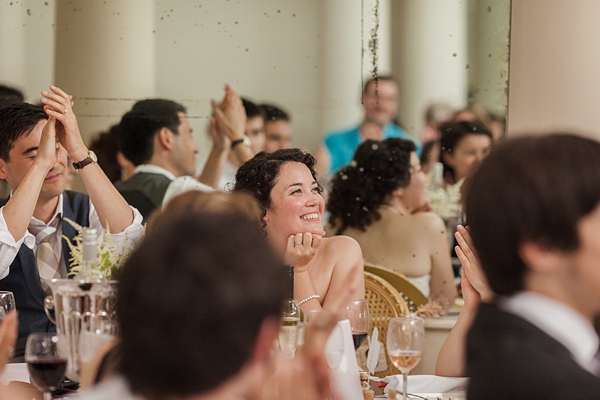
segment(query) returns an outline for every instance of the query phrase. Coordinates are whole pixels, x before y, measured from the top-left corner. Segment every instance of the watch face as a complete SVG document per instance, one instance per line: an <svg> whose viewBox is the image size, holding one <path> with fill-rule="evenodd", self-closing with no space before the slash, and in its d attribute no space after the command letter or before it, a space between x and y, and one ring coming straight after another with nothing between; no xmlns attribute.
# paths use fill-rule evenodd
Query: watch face
<svg viewBox="0 0 600 400"><path fill-rule="evenodd" d="M96 155L94 151L89 150L89 155L90 159L94 162L98 162L96 161L98 160Z"/></svg>

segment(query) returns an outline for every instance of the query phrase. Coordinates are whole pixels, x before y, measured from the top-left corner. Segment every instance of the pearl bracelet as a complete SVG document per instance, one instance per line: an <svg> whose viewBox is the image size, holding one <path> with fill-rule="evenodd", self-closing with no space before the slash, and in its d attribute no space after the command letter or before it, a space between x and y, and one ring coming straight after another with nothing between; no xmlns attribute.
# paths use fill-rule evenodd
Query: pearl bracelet
<svg viewBox="0 0 600 400"><path fill-rule="evenodd" d="M308 301L315 299L319 299L320 297L320 295L316 294L314 295L312 295L300 301L299 301L297 305L299 306Z"/></svg>

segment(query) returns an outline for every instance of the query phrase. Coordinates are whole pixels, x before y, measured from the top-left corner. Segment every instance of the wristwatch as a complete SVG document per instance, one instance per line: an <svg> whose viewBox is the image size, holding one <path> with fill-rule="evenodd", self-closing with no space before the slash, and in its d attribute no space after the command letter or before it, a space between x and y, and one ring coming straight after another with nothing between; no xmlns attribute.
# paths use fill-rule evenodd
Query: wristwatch
<svg viewBox="0 0 600 400"><path fill-rule="evenodd" d="M88 155L86 158L79 162L73 162L73 167L76 169L81 169L85 167L86 165L97 162L97 157L95 153L91 150L88 150Z"/></svg>
<svg viewBox="0 0 600 400"><path fill-rule="evenodd" d="M244 136L244 138L232 141L231 145L231 149L232 149L239 144L243 144L247 146L251 146L251 142L248 136Z"/></svg>

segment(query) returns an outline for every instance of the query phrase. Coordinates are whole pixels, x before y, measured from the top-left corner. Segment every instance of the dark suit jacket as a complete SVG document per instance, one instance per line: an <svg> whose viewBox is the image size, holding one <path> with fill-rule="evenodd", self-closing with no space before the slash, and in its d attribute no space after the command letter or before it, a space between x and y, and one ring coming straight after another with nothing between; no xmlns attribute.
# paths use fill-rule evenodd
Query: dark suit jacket
<svg viewBox="0 0 600 400"><path fill-rule="evenodd" d="M172 180L161 174L142 172L138 172L128 180L115 183L117 189L128 203L139 210L145 221L155 208L160 208L165 194Z"/></svg>
<svg viewBox="0 0 600 400"><path fill-rule="evenodd" d="M467 341L467 374L470 378L468 393L469 400L484 399L488 400L499 399L600 399L600 378L587 371L574 361L569 351L560 343L535 326L521 318L500 309L494 304L482 304L470 330Z"/></svg>

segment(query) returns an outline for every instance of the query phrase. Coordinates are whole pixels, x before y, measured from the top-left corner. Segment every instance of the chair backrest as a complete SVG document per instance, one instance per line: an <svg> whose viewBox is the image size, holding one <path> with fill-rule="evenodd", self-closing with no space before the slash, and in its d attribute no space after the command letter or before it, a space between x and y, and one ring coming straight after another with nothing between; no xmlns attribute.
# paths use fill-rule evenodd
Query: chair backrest
<svg viewBox="0 0 600 400"><path fill-rule="evenodd" d="M409 309L403 298L393 286L382 278L369 272L364 272L365 298L368 303L371 323L370 324L369 337L371 337L374 328L377 327L379 340L383 345L381 352L385 351L386 338L388 325L391 318L409 315ZM381 377L400 373L393 365L386 352L387 369L375 373L376 376Z"/></svg>
<svg viewBox="0 0 600 400"><path fill-rule="evenodd" d="M402 274L396 271L380 266L366 262L364 265L364 270L382 278L391 284L400 294L406 302L411 312L415 312L418 307L427 303L428 301L427 297Z"/></svg>

